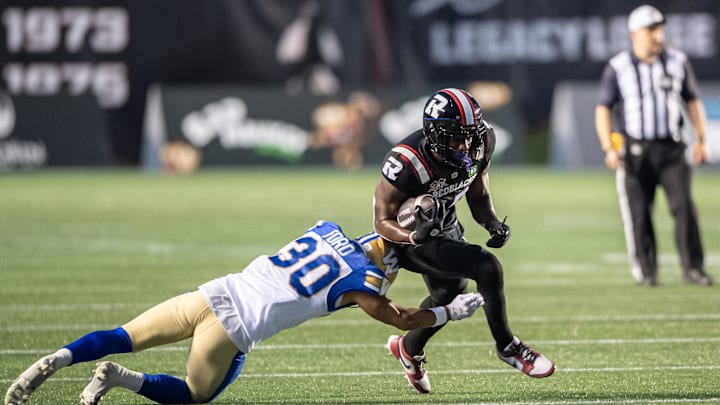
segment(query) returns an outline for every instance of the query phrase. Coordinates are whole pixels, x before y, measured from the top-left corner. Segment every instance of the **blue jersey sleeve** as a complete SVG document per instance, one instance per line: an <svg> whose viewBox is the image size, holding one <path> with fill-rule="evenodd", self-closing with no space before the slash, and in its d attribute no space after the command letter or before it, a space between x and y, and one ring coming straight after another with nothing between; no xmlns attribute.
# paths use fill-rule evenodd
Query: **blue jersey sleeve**
<svg viewBox="0 0 720 405"><path fill-rule="evenodd" d="M333 285L328 295L328 308L331 312L345 307L337 305L340 297L347 292L356 291L362 291L370 294L379 295L386 275L377 267L369 261L364 267L357 269L353 269L353 272Z"/></svg>

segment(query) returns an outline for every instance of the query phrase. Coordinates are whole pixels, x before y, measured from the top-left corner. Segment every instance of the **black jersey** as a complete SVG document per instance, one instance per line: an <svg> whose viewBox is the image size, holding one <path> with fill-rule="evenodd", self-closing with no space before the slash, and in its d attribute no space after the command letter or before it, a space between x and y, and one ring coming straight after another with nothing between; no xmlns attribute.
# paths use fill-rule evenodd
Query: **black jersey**
<svg viewBox="0 0 720 405"><path fill-rule="evenodd" d="M442 201L448 210L448 214L454 214L454 206L465 194L476 177L486 169L489 164L495 145L495 135L492 126L487 124L488 131L485 141L483 158L470 166L469 170L450 167L435 160L428 149L422 129L413 133L394 146L385 157L382 167L382 176L401 191L411 196L416 196L427 193ZM455 216L448 215L446 220Z"/></svg>

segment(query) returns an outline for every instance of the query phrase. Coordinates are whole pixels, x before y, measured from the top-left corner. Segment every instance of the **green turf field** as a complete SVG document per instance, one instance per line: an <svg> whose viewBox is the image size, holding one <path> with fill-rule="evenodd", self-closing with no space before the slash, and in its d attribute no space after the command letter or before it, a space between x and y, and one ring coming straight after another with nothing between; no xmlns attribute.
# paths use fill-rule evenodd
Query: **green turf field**
<svg viewBox="0 0 720 405"><path fill-rule="evenodd" d="M659 288L635 287L626 266L623 236L612 174L608 171L569 174L531 168L494 167L491 182L498 217L507 216L513 235L508 245L496 252L504 265L509 319L514 333L558 363L558 371L550 378L534 381L497 360L483 314L449 325L426 347L433 393L424 397L408 388L398 363L382 348L389 334L398 333L393 327L376 323L358 309L343 310L330 317L314 320L270 339L250 354L242 376L214 402L220 404L257 403L341 403L364 404L404 403L629 404L720 403L720 287L699 287L682 284L664 197L660 192L655 212L661 263ZM255 255L272 253L320 219L336 220L350 235L363 234L371 228L371 194L377 179L375 172L348 173L326 169L290 171L249 169L175 177L127 172L49 172L0 175L0 390L3 394L14 378L37 358L90 331L115 327L152 305L215 277L241 270ZM720 173L709 171L696 174L693 187L700 214L709 272L720 280ZM73 404L92 374L93 364L85 363L61 370L34 394L31 404ZM133 355L117 355L110 358L136 370L183 376L187 342ZM420 277L403 270L388 295L401 304L416 306L426 294ZM143 398L117 389L106 396L104 404L143 404ZM465 204L461 208L469 239L483 244L488 235L470 222Z"/></svg>

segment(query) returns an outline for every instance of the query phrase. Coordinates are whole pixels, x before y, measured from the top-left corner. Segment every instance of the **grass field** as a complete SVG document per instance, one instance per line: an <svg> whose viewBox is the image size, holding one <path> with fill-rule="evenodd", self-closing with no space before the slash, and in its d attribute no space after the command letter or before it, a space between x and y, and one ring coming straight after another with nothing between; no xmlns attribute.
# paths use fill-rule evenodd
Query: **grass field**
<svg viewBox="0 0 720 405"><path fill-rule="evenodd" d="M374 322L358 309L343 310L330 317L313 320L270 339L250 354L242 376L214 402L220 404L259 403L337 403L370 404L400 403L631 404L695 404L720 402L720 288L683 285L664 197L660 192L655 213L661 262L659 288L635 287L627 269L621 224L612 175L607 171L570 174L531 168L518 169L494 167L491 184L498 216L507 216L514 235L507 246L495 252L504 264L509 318L514 333L558 363L558 371L550 378L534 381L497 360L483 315L448 325L427 347L433 393L424 397L409 389L395 360L386 354L383 344L395 328ZM35 359L92 330L114 328L150 306L212 278L241 270L254 256L273 252L321 218L336 221L352 236L367 232L371 225L371 194L378 175L374 172L248 170L205 172L186 177L154 176L131 172L48 172L0 175L0 389L3 394L13 379ZM720 173L709 171L696 174L693 187L701 219L709 273L720 279ZM73 404L91 375L94 364L86 363L61 370L34 394L31 404ZM187 342L133 355L117 355L110 358L137 370L183 376ZM403 271L388 295L403 305L417 305L427 293L418 275ZM107 404L143 404L143 398L115 389L102 401ZM482 244L488 235L469 221L466 207L461 208L469 239Z"/></svg>

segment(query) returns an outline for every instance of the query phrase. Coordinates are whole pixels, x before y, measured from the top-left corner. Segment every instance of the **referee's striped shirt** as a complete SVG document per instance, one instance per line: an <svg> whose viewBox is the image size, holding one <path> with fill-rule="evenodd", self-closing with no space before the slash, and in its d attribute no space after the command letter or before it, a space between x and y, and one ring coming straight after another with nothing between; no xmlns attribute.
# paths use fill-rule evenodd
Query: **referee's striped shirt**
<svg viewBox="0 0 720 405"><path fill-rule="evenodd" d="M602 75L599 100L599 104L612 108L617 105L619 118L616 122L616 130L628 137L639 140L655 140L680 135L683 123L682 112L683 104L700 96L697 81L686 55L677 49L666 48L652 65L642 62L630 51L624 51L611 58Z"/></svg>

